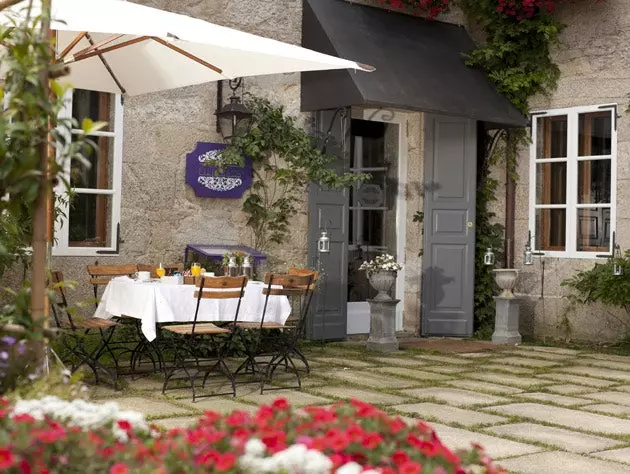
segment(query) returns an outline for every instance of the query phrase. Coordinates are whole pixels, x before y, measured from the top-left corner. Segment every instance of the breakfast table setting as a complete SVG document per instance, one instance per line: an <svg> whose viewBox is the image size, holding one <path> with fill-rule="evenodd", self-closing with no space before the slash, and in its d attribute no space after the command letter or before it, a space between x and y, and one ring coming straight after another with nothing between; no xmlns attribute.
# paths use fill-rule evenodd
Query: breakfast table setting
<svg viewBox="0 0 630 474"><path fill-rule="evenodd" d="M150 343L157 338L157 325L163 323L184 323L193 321L198 299L194 296L198 286L191 284L183 284L184 278L180 275L151 278L151 272L138 272L135 277L121 276L111 279L105 289L93 317L105 319L122 316L140 319L142 333ZM238 315L238 322L260 322L265 310L265 321L284 325L291 312L291 307L287 296L270 295L265 309L266 296L262 293L266 286L263 282L249 280L245 289ZM197 321L205 322L234 322L238 299L209 299L201 298ZM215 275L205 273L203 278L211 278Z"/></svg>

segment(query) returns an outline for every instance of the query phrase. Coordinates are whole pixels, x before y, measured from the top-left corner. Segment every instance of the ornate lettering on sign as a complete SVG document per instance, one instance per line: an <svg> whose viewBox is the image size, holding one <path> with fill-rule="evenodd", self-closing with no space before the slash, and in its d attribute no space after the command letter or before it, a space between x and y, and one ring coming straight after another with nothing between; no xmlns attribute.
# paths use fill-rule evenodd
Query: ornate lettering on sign
<svg viewBox="0 0 630 474"><path fill-rule="evenodd" d="M251 161L246 157L244 167L231 166L226 168L222 173L218 173L212 163L218 161L222 150L227 146L223 144L198 142L195 150L187 155L186 168L186 183L193 187L197 196L202 197L239 198L243 195L244 191L251 186L252 178Z"/></svg>

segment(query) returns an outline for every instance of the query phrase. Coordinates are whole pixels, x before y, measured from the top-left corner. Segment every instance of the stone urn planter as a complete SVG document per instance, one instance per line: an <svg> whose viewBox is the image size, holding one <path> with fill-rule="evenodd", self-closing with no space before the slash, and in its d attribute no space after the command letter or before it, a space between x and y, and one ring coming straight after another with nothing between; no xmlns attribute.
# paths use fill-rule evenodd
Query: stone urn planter
<svg viewBox="0 0 630 474"><path fill-rule="evenodd" d="M499 296L505 298L513 298L515 297L512 291L515 285L519 272L519 270L515 269L495 269L493 271L495 278L496 283L502 291Z"/></svg>
<svg viewBox="0 0 630 474"><path fill-rule="evenodd" d="M380 271L372 273L369 277L369 281L371 285L378 293L374 299L374 301L388 301L393 299L389 296L389 292L396 282L397 272L393 271Z"/></svg>

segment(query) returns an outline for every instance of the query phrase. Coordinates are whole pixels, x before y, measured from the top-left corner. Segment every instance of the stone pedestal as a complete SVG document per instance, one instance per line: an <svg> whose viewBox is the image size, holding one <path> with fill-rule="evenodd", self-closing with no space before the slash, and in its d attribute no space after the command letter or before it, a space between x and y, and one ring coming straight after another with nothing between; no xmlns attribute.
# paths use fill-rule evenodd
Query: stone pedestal
<svg viewBox="0 0 630 474"><path fill-rule="evenodd" d="M392 299L390 300L368 300L370 307L370 333L366 348L372 350L383 352L393 352L399 350L399 343L396 337L396 307L400 300Z"/></svg>
<svg viewBox="0 0 630 474"><path fill-rule="evenodd" d="M496 307L495 324L495 330L492 337L492 344L521 344L522 338L519 332L519 299L512 297L495 296L494 298Z"/></svg>

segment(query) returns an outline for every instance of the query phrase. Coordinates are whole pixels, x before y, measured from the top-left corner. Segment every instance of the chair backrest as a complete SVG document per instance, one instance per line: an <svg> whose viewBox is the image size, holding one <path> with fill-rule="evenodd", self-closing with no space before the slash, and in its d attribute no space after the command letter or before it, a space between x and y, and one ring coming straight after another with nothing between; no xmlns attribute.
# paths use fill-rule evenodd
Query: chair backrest
<svg viewBox="0 0 630 474"><path fill-rule="evenodd" d="M87 270L90 277L89 281L93 286L94 295L95 299L98 299L98 287L102 285L107 285L112 278L120 276L131 276L138 271L138 265L134 264L127 264L123 265L88 265ZM94 304L98 304L96 300Z"/></svg>
<svg viewBox="0 0 630 474"><path fill-rule="evenodd" d="M180 273L184 273L184 263L176 263L174 264L164 264L161 266L165 269L167 276L170 272L170 274L179 272ZM138 264L136 269L139 271L147 271L151 272L151 277L156 279L157 275L157 271L158 265L154 265Z"/></svg>
<svg viewBox="0 0 630 474"><path fill-rule="evenodd" d="M305 276L312 275L312 283L313 287L315 287L317 283L319 275L319 271L317 271L309 269L304 269L292 267L288 269L288 274L290 275Z"/></svg>
<svg viewBox="0 0 630 474"><path fill-rule="evenodd" d="M241 304L241 300L244 295L248 279L246 276L230 277L202 277L195 282L196 289L194 296L197 300L195 315L193 323L193 334L196 326L201 299L216 299L220 300L231 299L238 299L233 323L237 322Z"/></svg>
<svg viewBox="0 0 630 474"><path fill-rule="evenodd" d="M265 296L265 302L261 322L261 328L264 323L269 300L270 296L288 296L291 307L291 314L287 322L294 322L295 336L299 337L302 333L305 326L305 322L314 289L313 278L314 278L313 271L308 274L301 275L289 274L271 274L267 273L265 276L263 292Z"/></svg>
<svg viewBox="0 0 630 474"><path fill-rule="evenodd" d="M61 301L55 301L51 299L50 303L52 312L56 327L61 328L67 328L68 324L72 330L76 330L72 317L68 311L68 302L63 284L64 284L64 279L62 271L52 271L50 283L55 292L60 295ZM61 313L65 313L68 323L67 325L62 319Z"/></svg>

